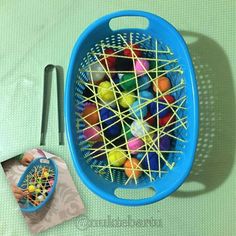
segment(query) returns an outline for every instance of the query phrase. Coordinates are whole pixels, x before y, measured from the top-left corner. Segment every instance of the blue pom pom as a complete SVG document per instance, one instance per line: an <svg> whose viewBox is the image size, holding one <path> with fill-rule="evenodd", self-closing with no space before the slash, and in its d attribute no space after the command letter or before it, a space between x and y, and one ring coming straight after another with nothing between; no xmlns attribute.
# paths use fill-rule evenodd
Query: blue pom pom
<svg viewBox="0 0 236 236"><path fill-rule="evenodd" d="M121 131L121 127L120 122L116 123L115 123L118 119L117 115L116 117L114 113L114 112L106 108L102 108L101 110L100 108L100 115L102 122L103 128L107 130L104 131L108 139L110 136L114 137L119 135ZM109 128L106 127L110 126L109 127Z"/></svg>
<svg viewBox="0 0 236 236"><path fill-rule="evenodd" d="M100 115L103 125L104 123L107 127L108 126L112 124L118 120L119 119L115 116L114 112L109 109L105 108L101 108L103 109L100 109Z"/></svg>
<svg viewBox="0 0 236 236"><path fill-rule="evenodd" d="M165 107L167 106L163 104L161 104L159 102L158 106L159 118L161 118L167 115L170 111L170 109ZM149 105L149 109L151 114L153 115L157 113L157 103L155 102L151 102ZM167 108L164 110L162 109ZM162 112L159 112L160 111Z"/></svg>
<svg viewBox="0 0 236 236"><path fill-rule="evenodd" d="M113 77L113 81L116 83L114 84L118 84L120 81L118 76L117 75L114 79Z"/></svg>
<svg viewBox="0 0 236 236"><path fill-rule="evenodd" d="M156 153L152 152L151 152L147 154L142 163L143 168L148 170L149 169L148 166L148 159L149 161L149 165L151 170L158 170L158 155Z"/></svg>
<svg viewBox="0 0 236 236"><path fill-rule="evenodd" d="M144 154L145 153L138 153L136 156L137 159L140 160L143 158Z"/></svg>
<svg viewBox="0 0 236 236"><path fill-rule="evenodd" d="M141 100L142 104L143 103L149 104L149 100L154 98L154 96L151 92L144 90L145 91L141 91L139 94L141 98ZM144 99L142 99L142 98L146 98Z"/></svg>
<svg viewBox="0 0 236 236"><path fill-rule="evenodd" d="M138 85L140 86L139 89L140 90L145 90L149 88L151 84L151 82L148 76L146 75L144 75L138 78Z"/></svg>
<svg viewBox="0 0 236 236"><path fill-rule="evenodd" d="M143 160L142 163L143 168L148 170L149 169L148 166L148 161L149 159L149 164L150 170L159 170L159 166L158 155L154 152L149 152ZM161 166L163 166L164 162L161 158L160 161Z"/></svg>
<svg viewBox="0 0 236 236"><path fill-rule="evenodd" d="M139 94L141 98L142 97L148 99L153 99L154 97L154 96L151 92L144 90L145 91L141 91Z"/></svg>
<svg viewBox="0 0 236 236"><path fill-rule="evenodd" d="M134 102L131 107L132 108L131 113L132 111L132 117L136 118L140 118L139 119L143 117L144 118L147 114L147 106L142 106L142 105L139 100L138 100Z"/></svg>
<svg viewBox="0 0 236 236"><path fill-rule="evenodd" d="M105 130L105 134L108 139L110 136L115 137L119 136L121 132L121 127L119 123L115 123L117 124L114 124L110 127Z"/></svg>

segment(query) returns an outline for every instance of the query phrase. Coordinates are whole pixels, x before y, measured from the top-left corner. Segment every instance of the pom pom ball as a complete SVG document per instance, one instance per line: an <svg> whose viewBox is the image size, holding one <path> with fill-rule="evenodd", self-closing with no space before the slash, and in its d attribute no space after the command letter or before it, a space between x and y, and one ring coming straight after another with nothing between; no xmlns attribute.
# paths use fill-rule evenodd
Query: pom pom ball
<svg viewBox="0 0 236 236"><path fill-rule="evenodd" d="M149 62L146 60L139 59L139 61L138 59L135 63L135 67L134 68L136 72L138 75L141 74L145 73L149 68Z"/></svg>
<svg viewBox="0 0 236 236"><path fill-rule="evenodd" d="M44 177L47 178L49 177L49 174L46 170L43 174Z"/></svg>
<svg viewBox="0 0 236 236"><path fill-rule="evenodd" d="M107 102L101 101L101 102L105 107L109 106L113 108L115 108L117 104L116 103L115 101L111 101Z"/></svg>
<svg viewBox="0 0 236 236"><path fill-rule="evenodd" d="M35 191L35 186L33 185L29 185L28 187L28 191L31 193Z"/></svg>
<svg viewBox="0 0 236 236"><path fill-rule="evenodd" d="M141 48L136 44L137 45L129 45L130 48L128 48L124 49L123 54L123 55L128 57L132 57L132 51L135 53L136 57L140 57L142 56L142 52L139 50L137 49ZM135 59L135 56L134 57Z"/></svg>
<svg viewBox="0 0 236 236"><path fill-rule="evenodd" d="M126 138L128 140L133 137L132 133L131 132L130 126L126 124L124 126Z"/></svg>
<svg viewBox="0 0 236 236"><path fill-rule="evenodd" d="M168 109L166 105L158 103L158 114L159 118L162 118L167 115L170 111L169 107ZM149 109L151 114L153 115L157 114L157 103L155 102L151 102L149 105Z"/></svg>
<svg viewBox="0 0 236 236"><path fill-rule="evenodd" d="M103 127L104 125L104 129L106 128L106 130L104 130L105 134L107 137L112 136L112 137L117 136L119 135L121 131L121 127L119 122L115 123L118 119L118 118L114 113L114 112L106 108L102 108L101 110L100 108L100 115L102 123Z"/></svg>
<svg viewBox="0 0 236 236"><path fill-rule="evenodd" d="M120 81L120 85L122 88L123 89L127 91L130 91L136 88L136 82L135 75L132 73L126 73L128 74L124 74L121 78Z"/></svg>
<svg viewBox="0 0 236 236"><path fill-rule="evenodd" d="M84 107L84 109L82 113L82 117L91 125L93 125L97 123L98 123L99 119L98 115L97 106L95 104L91 103L86 103Z"/></svg>
<svg viewBox="0 0 236 236"><path fill-rule="evenodd" d="M174 122L175 118L174 115L172 118L173 113L169 113L164 116L165 117L159 118L159 125L161 126L165 126L167 123L170 124L173 122Z"/></svg>
<svg viewBox="0 0 236 236"><path fill-rule="evenodd" d="M157 91L157 86L162 93L163 93L167 91L171 88L171 84L169 79L167 77L161 76L163 77L156 78L153 82L153 89L156 93Z"/></svg>
<svg viewBox="0 0 236 236"><path fill-rule="evenodd" d="M116 65L115 63L116 71L132 71L133 69L133 60L130 58L131 59L127 58L117 57L116 60Z"/></svg>
<svg viewBox="0 0 236 236"><path fill-rule="evenodd" d="M173 96L169 95L164 95L166 96L162 96L160 99L160 101L167 103L168 102L170 104L175 102L175 98Z"/></svg>
<svg viewBox="0 0 236 236"><path fill-rule="evenodd" d="M136 157L139 161L140 160L143 158L144 154L144 152L141 152L137 154Z"/></svg>
<svg viewBox="0 0 236 236"><path fill-rule="evenodd" d="M155 60L151 60L150 62L149 60L149 71L153 71L148 73L150 74L149 75L153 78L155 78L159 75L158 70L159 70L158 67L158 62L157 64Z"/></svg>
<svg viewBox="0 0 236 236"><path fill-rule="evenodd" d="M140 100L142 101L140 102L145 103L145 102L148 103L148 100L155 98L154 97L154 96L151 92L144 90L145 91L141 91L139 94L141 98L145 98Z"/></svg>
<svg viewBox="0 0 236 236"><path fill-rule="evenodd" d="M171 146L171 137L167 135L162 136L160 139L160 143L159 141L160 145L160 150L162 151L166 151L170 150Z"/></svg>
<svg viewBox="0 0 236 236"><path fill-rule="evenodd" d="M44 196L42 195L38 195L37 200L40 201L40 202L44 200Z"/></svg>
<svg viewBox="0 0 236 236"><path fill-rule="evenodd" d="M147 123L148 122L149 125L153 126L155 121L155 116L151 116L153 115L148 111L147 114L144 119Z"/></svg>
<svg viewBox="0 0 236 236"><path fill-rule="evenodd" d="M158 155L154 152L149 152L143 160L142 163L143 168L147 170L149 170L149 167L151 171L152 170L158 171L159 169ZM163 162L161 158L160 160L160 164L163 165ZM157 173L153 173L154 175Z"/></svg>
<svg viewBox="0 0 236 236"><path fill-rule="evenodd" d="M122 166L126 160L126 154L122 149L118 148L115 148L109 152L108 155L108 159L111 165L114 166Z"/></svg>
<svg viewBox="0 0 236 236"><path fill-rule="evenodd" d="M147 114L147 106L143 106L140 102L139 100L138 100L134 102L131 107L131 112L133 117L136 118L144 118Z"/></svg>
<svg viewBox="0 0 236 236"><path fill-rule="evenodd" d="M133 136L141 138L147 134L150 130L148 123L145 121L139 120L135 120L131 125L131 132L133 135Z"/></svg>
<svg viewBox="0 0 236 236"><path fill-rule="evenodd" d="M145 143L149 143L153 142L154 133L149 133L149 134L142 137L142 139Z"/></svg>
<svg viewBox="0 0 236 236"><path fill-rule="evenodd" d="M107 108L103 107L104 108L101 108L99 112L100 112L100 115L102 123L107 126L111 125L118 120L118 118L114 113L113 111Z"/></svg>
<svg viewBox="0 0 236 236"><path fill-rule="evenodd" d="M106 148L104 147L104 143L102 142L97 142L92 145L92 149L96 149L98 150L94 150L90 151L94 154L91 155L97 160L106 160L106 154L103 152L105 151L99 150L101 148L102 149Z"/></svg>
<svg viewBox="0 0 236 236"><path fill-rule="evenodd" d="M115 99L115 97L112 87L111 83L108 81L104 81L99 84L98 90L98 94L99 98L105 102L109 102Z"/></svg>
<svg viewBox="0 0 236 236"><path fill-rule="evenodd" d="M131 178L139 178L142 173L142 172L140 169L139 171L140 167L139 160L135 158L130 158L132 159L127 159L124 164L125 172L126 175ZM133 170L134 169L136 170Z"/></svg>
<svg viewBox="0 0 236 236"><path fill-rule="evenodd" d="M144 90L148 89L151 85L151 82L148 76L149 75L144 75L138 78L139 91L140 90Z"/></svg>
<svg viewBox="0 0 236 236"><path fill-rule="evenodd" d="M128 148L132 155L133 154L137 154L139 149L141 149L143 147L144 143L141 139L135 137L128 140Z"/></svg>
<svg viewBox="0 0 236 236"><path fill-rule="evenodd" d="M38 188L36 188L35 191L36 193L40 193L42 191Z"/></svg>
<svg viewBox="0 0 236 236"><path fill-rule="evenodd" d="M107 64L108 66L111 71L113 67L114 69L116 62L116 57L111 55L115 52L112 48L108 48L104 50L104 54L106 54L106 59L104 59L100 62L106 67ZM109 56L110 55L112 56Z"/></svg>
<svg viewBox="0 0 236 236"><path fill-rule="evenodd" d="M133 104L135 100L135 95L136 94L132 93L123 92L120 99L119 98L119 103L123 108L127 108Z"/></svg>
<svg viewBox="0 0 236 236"><path fill-rule="evenodd" d="M105 71L103 67L99 62L97 62L93 63L93 64L89 66L89 69L92 71L87 73L88 78L95 83L99 82L100 81L104 78L105 74Z"/></svg>
<svg viewBox="0 0 236 236"><path fill-rule="evenodd" d="M94 126L92 127L88 127L84 129L83 133L86 140L91 141L96 141L100 139L101 139L100 132L100 127L98 126Z"/></svg>

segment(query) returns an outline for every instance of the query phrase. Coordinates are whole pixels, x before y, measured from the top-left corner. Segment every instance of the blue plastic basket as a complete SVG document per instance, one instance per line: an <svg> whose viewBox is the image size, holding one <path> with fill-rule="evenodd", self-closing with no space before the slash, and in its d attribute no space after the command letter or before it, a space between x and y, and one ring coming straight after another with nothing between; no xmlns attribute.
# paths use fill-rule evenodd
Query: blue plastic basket
<svg viewBox="0 0 236 236"><path fill-rule="evenodd" d="M197 86L192 62L186 45L183 39L177 30L169 23L163 19L155 15L146 12L138 11L119 11L103 17L99 19L88 27L79 38L75 45L71 57L67 77L65 95L65 115L67 136L74 165L79 176L88 188L101 197L111 202L118 204L132 206L149 204L160 200L166 197L172 193L184 182L190 171L193 163L198 134L198 99ZM84 142L83 136L78 131L76 121L77 117L75 112L82 111L83 107L77 105L83 100L80 95L83 91L84 87L79 80L87 81L86 74L79 69L87 66L90 62L95 60L90 51L101 53L101 43L120 46L123 45L119 37L120 33L126 40L129 36L131 32L134 43L150 36L154 40L146 41L141 45L143 48L154 49L156 39L158 42L158 48L172 52L159 56L170 60L177 59L177 63L181 69L180 73L170 73L169 75L172 85L184 82L185 87L181 91L177 91L174 95L177 97L186 96L186 100L184 105L186 109L178 112L179 117L186 117L186 128L179 129L176 134L184 140L184 142L177 140L172 148L181 151L181 154L170 154L168 160L174 164L172 169L167 173L155 178L155 181L150 181L147 176L143 176L137 184L132 182L124 186L125 176L118 171L114 171L114 180L109 179L108 173L103 176L99 174L91 168L91 165L98 162L96 160L88 162L85 157L89 156L89 152L82 151L79 143ZM122 29L114 31L110 28L109 23L112 19L123 16L138 16L146 18L150 25L145 29ZM155 190L155 194L151 197L140 199L124 199L116 196L115 190L119 188L128 189L140 189L151 188ZM79 129L83 129L84 125L79 125Z"/></svg>
<svg viewBox="0 0 236 236"><path fill-rule="evenodd" d="M34 206L30 201L27 201L24 197L20 202L20 204L22 212L31 213L35 212L39 210L44 207L51 198L54 193L57 184L58 174L58 170L56 165L54 161L50 159L44 158L46 157L40 157L42 158L38 158L32 161L23 174L20 179L17 185L20 188L25 189L27 182L26 177L32 172L34 172L34 168L40 167L44 167L49 169L53 171L54 173L54 181L50 191L47 196L38 206Z"/></svg>

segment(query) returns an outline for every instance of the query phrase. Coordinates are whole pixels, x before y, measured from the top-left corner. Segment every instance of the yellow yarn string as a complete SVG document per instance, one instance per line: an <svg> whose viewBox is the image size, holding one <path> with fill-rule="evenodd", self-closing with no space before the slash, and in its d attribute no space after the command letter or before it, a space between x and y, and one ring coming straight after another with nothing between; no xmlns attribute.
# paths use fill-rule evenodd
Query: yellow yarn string
<svg viewBox="0 0 236 236"><path fill-rule="evenodd" d="M128 149L126 136L126 132L123 125L128 123L124 119L128 117L133 120L137 117L135 113L135 118L131 117L123 112L120 111L118 103L118 99L116 93L118 92L120 96L125 99L121 91L116 87L124 82L122 82L115 84L111 77L111 73L134 73L134 77L128 80L135 79L136 84L136 88L126 93L129 94L136 90L138 94L134 96L138 99L141 99L139 95L139 88L146 85L145 84L153 82L154 79L150 76L149 72L156 72L156 79L170 72L176 72L183 73L179 65L168 70L161 70L165 65L157 66L158 60L157 53L163 53L172 54L169 48L165 51L157 51L157 40L155 50L144 49L138 48L137 50L148 52L155 52L156 56L155 58L138 58L134 51L126 41L121 34L120 36L126 46L127 47L110 45L114 48L120 48L120 50L110 54L105 54L104 47L109 47L109 45L101 44L103 53L90 52L96 57L96 61L89 64L89 67L94 64L99 62L111 82L113 90L118 89L115 93L115 103L117 104L118 112L109 106L110 103L101 104L97 98L96 89L98 86L94 84L92 79L92 84L80 80L88 88L92 87L93 95L87 98L82 95L83 103L86 101L94 102L98 109L84 117L80 117L80 121L87 123L88 127L92 127L96 125L101 125L101 121L100 117L98 124L90 125L85 119L86 117L96 112L100 115L99 110L103 107L109 107L109 110L114 111L114 116L108 118L104 121L111 119L116 116L119 117L118 121L109 126L104 129L102 127L99 133L104 139L104 148L103 146L93 151L101 150L105 152L98 155L102 155L106 154L112 149L105 147L109 144L117 148L111 141L106 138L103 132L107 129L111 127L116 123L121 122L123 131L121 135L112 141L118 139L124 135L126 148L121 150L128 151L128 157L131 161L131 156ZM138 164L135 169L131 165L132 174L134 177L135 183L137 183L134 172L136 170L147 172L151 182L152 180L151 172L158 172L160 177L162 172L160 169L160 157L164 161L169 168L172 169L174 163L171 164L166 161L162 154L163 153L181 153L181 151L174 150L172 151L164 151L160 152L159 147L159 140L161 136L168 135L182 142L186 141L169 133L183 126L186 130L186 125L187 121L184 121L187 117L180 118L176 112L180 109L187 109L181 105L186 101L186 96L182 97L171 104L163 96L177 91L184 88L184 84L183 80L181 82L164 93L162 93L157 87L157 93L155 98L151 99L142 98L144 102L138 105L136 109L140 109L153 101L157 103L157 112L148 118L146 121L157 115L157 127L148 133L142 122L142 127L149 138L153 132L157 132L157 136L154 141L152 138L150 144L145 142L145 150L140 150L140 152L148 153L152 149L160 156L159 161L159 171L154 171L150 170L149 161L148 162L148 170L143 169ZM146 73L151 80L139 86L137 81L138 77L143 75L137 75L136 71L110 71L107 62L107 58L111 56L117 57L130 58L125 56L115 55L127 48L131 50L132 60L134 65L134 59L139 60L143 59L156 62L156 67L151 70L146 70L141 63L145 75ZM159 128L158 114L168 108L170 108L173 113L171 117L164 127ZM99 166L103 169L108 168L111 174L111 169L122 169L122 167L114 167L110 165L108 159L108 166ZM163 130L167 127L179 122L182 123L181 124L166 132ZM173 63L177 62L177 60L171 60L159 59L159 61L167 62L166 65ZM151 38L148 38L132 44L132 35L130 34L131 45L134 45L144 42ZM101 63L97 56L102 56L106 64L106 69ZM166 105L164 109L158 111L158 103ZM170 122L174 116L176 117L176 121ZM159 101L158 100L161 96L165 102ZM84 67L79 71L87 72ZM90 76L95 71L89 70ZM94 150L91 148L84 148L84 150ZM158 76L158 72L163 72L163 73ZM141 163L145 156L138 162ZM181 101L180 105L174 105ZM129 177L125 184L129 182ZM156 138L158 142L156 147ZM141 120L143 118L141 112ZM129 108L133 111L132 107ZM96 158L94 155L92 158ZM101 99L102 102L105 102Z"/></svg>
<svg viewBox="0 0 236 236"><path fill-rule="evenodd" d="M157 148L158 156L162 158L162 159L171 170L173 167L173 162L172 165L168 163L159 150L159 149L155 143L152 144ZM152 79L151 77L144 66L142 64L136 55L134 53L135 58L140 62L140 66L141 65L143 69L150 78L151 79ZM120 33L119 35L124 42L131 51L132 49ZM151 139L153 138L151 137L150 136L147 132L147 136ZM162 94L160 90L159 89L158 87L158 92L160 92ZM166 102L168 102L167 100Z"/></svg>

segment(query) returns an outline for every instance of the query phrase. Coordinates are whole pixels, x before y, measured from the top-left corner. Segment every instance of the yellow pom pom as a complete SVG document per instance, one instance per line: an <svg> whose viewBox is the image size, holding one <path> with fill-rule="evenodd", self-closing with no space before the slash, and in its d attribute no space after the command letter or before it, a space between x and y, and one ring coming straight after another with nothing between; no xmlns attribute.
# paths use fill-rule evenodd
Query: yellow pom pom
<svg viewBox="0 0 236 236"><path fill-rule="evenodd" d="M35 190L35 186L33 185L29 185L28 190L30 193L34 192Z"/></svg>
<svg viewBox="0 0 236 236"><path fill-rule="evenodd" d="M121 98L119 99L119 103L123 108L127 108L133 104L135 100L135 95L136 94L132 93L123 92Z"/></svg>
<svg viewBox="0 0 236 236"><path fill-rule="evenodd" d="M43 175L46 179L47 177L48 179L49 173L45 171L43 174Z"/></svg>
<svg viewBox="0 0 236 236"><path fill-rule="evenodd" d="M103 101L108 102L109 102L115 99L115 97L113 89L110 82L106 81L99 83L98 91L98 95Z"/></svg>
<svg viewBox="0 0 236 236"><path fill-rule="evenodd" d="M145 136L141 139L146 143L150 143L153 142L154 133L149 133L150 134Z"/></svg>
<svg viewBox="0 0 236 236"><path fill-rule="evenodd" d="M126 153L119 148L116 148L114 149L108 153L108 157L109 161L112 166L122 166L126 160Z"/></svg>
<svg viewBox="0 0 236 236"><path fill-rule="evenodd" d="M36 189L35 190L36 193L40 193L42 191L38 188Z"/></svg>

